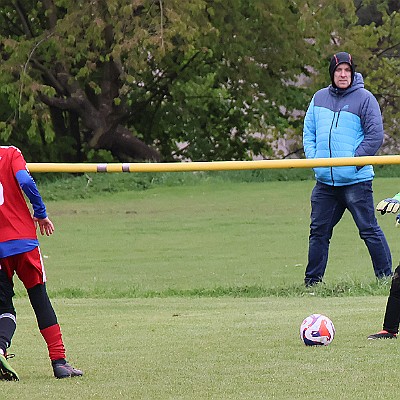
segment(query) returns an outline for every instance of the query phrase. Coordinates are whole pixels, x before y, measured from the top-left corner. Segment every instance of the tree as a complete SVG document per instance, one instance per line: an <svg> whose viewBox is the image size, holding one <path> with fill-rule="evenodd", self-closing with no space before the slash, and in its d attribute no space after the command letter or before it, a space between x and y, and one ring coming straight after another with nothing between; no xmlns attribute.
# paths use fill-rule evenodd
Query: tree
<svg viewBox="0 0 400 400"><path fill-rule="evenodd" d="M145 160L171 160L177 157L195 160L242 159L254 156L275 157L272 144L278 137L287 136L298 138L302 119L293 117L296 110L304 110L314 87L305 88L298 84L299 75L312 76L307 66L312 65L315 71L326 67L326 57L333 45L331 33L348 27L355 14L353 3L346 0L323 1L263 0L194 0L189 1L167 0L43 0L39 2L2 0L0 11L0 102L5 105L1 113L0 136L3 141L26 143L27 136L30 146L28 152L43 160L58 161L84 161L100 157L122 161Z"/></svg>
<svg viewBox="0 0 400 400"><path fill-rule="evenodd" d="M378 98L382 111L386 138L381 153L395 154L399 150L400 107L398 100L400 96L400 84L398 78L398 72L400 68L399 54L400 48L400 0L355 0L357 23L352 25L347 32L341 36L340 43L348 49L354 56L358 71L362 73L364 78L366 87Z"/></svg>

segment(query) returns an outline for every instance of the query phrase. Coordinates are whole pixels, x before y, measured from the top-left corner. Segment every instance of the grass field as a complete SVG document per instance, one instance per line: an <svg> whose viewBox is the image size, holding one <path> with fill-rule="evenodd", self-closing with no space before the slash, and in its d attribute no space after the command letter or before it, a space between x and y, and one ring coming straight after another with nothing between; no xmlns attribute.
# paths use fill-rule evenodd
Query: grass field
<svg viewBox="0 0 400 400"><path fill-rule="evenodd" d="M230 298L74 299L54 299L54 305L59 313L70 360L85 371L85 376L77 379L56 381L52 376L44 345L35 327L33 315L26 302L18 298L17 305L20 314L19 325L12 349L18 354L11 362L20 374L20 382L0 382L1 398L36 399L48 398L69 399L321 399L394 399L398 397L396 376L400 369L398 361L400 354L399 344L394 341L369 342L365 336L380 324L385 298L378 296L367 297L319 298ZM336 323L337 335L329 347L307 348L299 340L299 327L304 316L313 311L324 312Z"/></svg>
<svg viewBox="0 0 400 400"><path fill-rule="evenodd" d="M57 381L52 377L44 343L37 330L33 314L20 284L16 283L16 303L19 325L10 351L18 355L10 361L20 374L21 382L0 382L0 390L4 398L33 399L45 398L112 399L303 399L328 397L334 399L391 399L396 397L399 346L397 341L368 342L366 336L381 328L389 282L378 284L375 280L368 253L348 214L335 229L326 276L325 288L312 291L304 289L302 284L307 256L309 221L309 197L314 181L266 182L220 182L211 180L187 185L165 185L144 190L115 193L109 192L86 199L49 201L46 206L57 228L54 235L41 241L48 278L48 287L62 327L70 361L85 371L83 379ZM304 317L315 312L327 314L335 324L338 333L330 347L306 348L299 340L299 326ZM394 227L394 216L377 216L392 249L395 264L399 258L398 231ZM398 178L377 178L374 184L375 200L395 194L400 187Z"/></svg>

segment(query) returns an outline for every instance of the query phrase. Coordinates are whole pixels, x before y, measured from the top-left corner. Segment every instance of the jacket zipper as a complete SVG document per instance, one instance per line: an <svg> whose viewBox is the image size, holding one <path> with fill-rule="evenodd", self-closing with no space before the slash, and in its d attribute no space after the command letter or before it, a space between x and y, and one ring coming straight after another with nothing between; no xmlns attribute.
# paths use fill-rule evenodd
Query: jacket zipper
<svg viewBox="0 0 400 400"><path fill-rule="evenodd" d="M339 110L336 122L336 127L335 125L336 129L338 126L338 122L341 110Z"/></svg>
<svg viewBox="0 0 400 400"><path fill-rule="evenodd" d="M335 124L335 120L336 112L334 114L331 125L329 135L329 150L330 158L332 158L331 141L332 129L334 125L335 125L336 128L338 127L338 122L340 114L340 109L337 115L336 124ZM333 175L333 167L330 167L330 173L333 186L335 185L335 183Z"/></svg>

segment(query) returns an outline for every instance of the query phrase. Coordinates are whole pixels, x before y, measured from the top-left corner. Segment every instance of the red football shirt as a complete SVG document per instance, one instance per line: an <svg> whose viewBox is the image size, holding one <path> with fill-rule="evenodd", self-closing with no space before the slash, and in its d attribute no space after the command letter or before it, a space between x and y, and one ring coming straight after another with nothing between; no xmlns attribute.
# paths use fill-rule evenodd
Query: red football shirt
<svg viewBox="0 0 400 400"><path fill-rule="evenodd" d="M11 240L30 239L37 239L36 230L31 214L19 184L15 176L18 171L23 170L27 170L26 162L20 150L13 146L0 146L0 243Z"/></svg>

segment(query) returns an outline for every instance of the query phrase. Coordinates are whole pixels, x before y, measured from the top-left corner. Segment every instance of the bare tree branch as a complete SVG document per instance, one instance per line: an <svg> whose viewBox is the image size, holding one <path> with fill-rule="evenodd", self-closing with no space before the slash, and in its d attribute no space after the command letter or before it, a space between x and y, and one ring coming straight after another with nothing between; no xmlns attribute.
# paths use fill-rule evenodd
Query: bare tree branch
<svg viewBox="0 0 400 400"><path fill-rule="evenodd" d="M59 95L66 95L64 87L59 83L59 82L52 72L36 59L32 56L31 62L35 69L39 70L43 75L44 76L47 83L53 87Z"/></svg>
<svg viewBox="0 0 400 400"><path fill-rule="evenodd" d="M14 7L18 14L20 18L23 28L25 34L28 38L32 38L33 37L32 30L30 26L29 20L28 20L26 12L22 4L19 0L18 0L14 2Z"/></svg>
<svg viewBox="0 0 400 400"><path fill-rule="evenodd" d="M52 34L51 33L39 41L34 47L31 51L25 64L21 75L21 82L19 95L18 112L18 120L20 117L20 111L21 105L22 95L24 84L24 79L28 65L33 55L36 50L40 45L42 43L49 38Z"/></svg>
<svg viewBox="0 0 400 400"><path fill-rule="evenodd" d="M47 14L48 25L48 29L53 30L54 29L57 23L57 10L53 0L42 0L42 3L47 11L46 16Z"/></svg>

